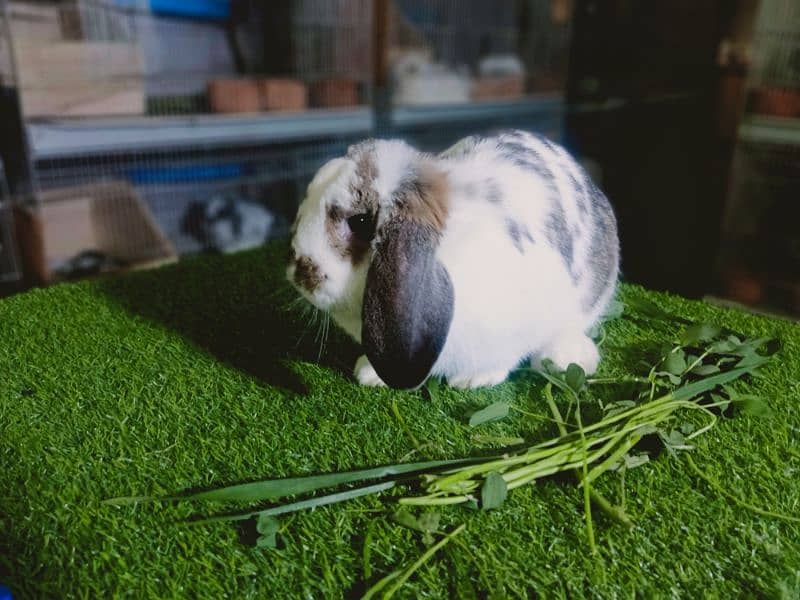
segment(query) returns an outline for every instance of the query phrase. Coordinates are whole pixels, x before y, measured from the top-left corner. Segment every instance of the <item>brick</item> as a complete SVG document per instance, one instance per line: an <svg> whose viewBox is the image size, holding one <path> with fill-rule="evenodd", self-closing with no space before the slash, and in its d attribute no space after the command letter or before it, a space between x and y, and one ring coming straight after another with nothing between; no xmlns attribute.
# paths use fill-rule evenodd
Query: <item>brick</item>
<svg viewBox="0 0 800 600"><path fill-rule="evenodd" d="M255 113L261 110L261 100L259 86L255 80L249 79L219 79L208 82L208 100L212 111L220 113Z"/></svg>
<svg viewBox="0 0 800 600"><path fill-rule="evenodd" d="M258 81L258 89L260 93L260 106L262 110L273 111L297 111L304 110L307 106L307 87L302 81L291 79L271 79L263 79Z"/></svg>

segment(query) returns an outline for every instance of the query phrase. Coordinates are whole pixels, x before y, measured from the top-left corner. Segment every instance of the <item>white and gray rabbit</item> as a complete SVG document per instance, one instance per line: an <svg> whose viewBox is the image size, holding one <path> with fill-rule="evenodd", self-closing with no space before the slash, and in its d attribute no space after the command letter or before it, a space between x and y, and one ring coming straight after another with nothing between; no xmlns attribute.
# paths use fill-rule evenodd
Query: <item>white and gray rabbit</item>
<svg viewBox="0 0 800 600"><path fill-rule="evenodd" d="M232 253L256 247L264 243L269 237L276 218L264 207L259 204L239 199L230 195L218 195L205 202L194 202L189 206L183 219L182 230L192 235L205 247L224 253Z"/></svg>
<svg viewBox="0 0 800 600"><path fill-rule="evenodd" d="M469 136L438 156L421 153L403 142L370 140L351 147L345 157L333 159L322 167L311 182L294 224L287 277L307 300L330 316L362 346L366 354L357 361L354 374L361 384L383 384L402 389L418 387L430 376L445 377L451 385L467 388L500 383L525 358L536 364L546 357L562 368L573 362L594 373L599 361L599 352L587 333L603 314L615 292L620 262L616 220L608 200L566 150L545 138L522 131L510 131L491 137Z"/></svg>

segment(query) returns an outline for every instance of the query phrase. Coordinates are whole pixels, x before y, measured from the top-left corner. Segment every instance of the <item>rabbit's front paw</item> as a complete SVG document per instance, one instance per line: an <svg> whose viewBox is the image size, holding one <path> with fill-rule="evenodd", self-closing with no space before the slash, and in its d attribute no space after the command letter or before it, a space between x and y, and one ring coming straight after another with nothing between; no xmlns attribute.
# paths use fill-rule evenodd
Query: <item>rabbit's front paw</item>
<svg viewBox="0 0 800 600"><path fill-rule="evenodd" d="M357 359L354 370L354 375L356 379L360 384L368 386L385 386L385 384L370 363L366 355L362 355Z"/></svg>
<svg viewBox="0 0 800 600"><path fill-rule="evenodd" d="M596 345L590 338L581 332L570 332L559 336L546 348L530 361L533 367L539 369L543 359L550 359L558 369L565 370L570 363L579 364L588 376L596 372L600 358Z"/></svg>
<svg viewBox="0 0 800 600"><path fill-rule="evenodd" d="M467 389L491 386L501 383L508 377L508 371L494 371L485 373L457 376L448 378L448 384L453 387L460 389Z"/></svg>

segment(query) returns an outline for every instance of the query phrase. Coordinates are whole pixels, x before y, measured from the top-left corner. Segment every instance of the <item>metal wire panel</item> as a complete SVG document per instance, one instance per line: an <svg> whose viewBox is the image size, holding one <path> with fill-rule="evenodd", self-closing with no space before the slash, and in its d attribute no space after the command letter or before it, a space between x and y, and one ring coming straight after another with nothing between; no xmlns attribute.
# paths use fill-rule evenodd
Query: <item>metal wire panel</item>
<svg viewBox="0 0 800 600"><path fill-rule="evenodd" d="M134 186L138 195L147 203L164 232L180 253L194 252L204 248L183 225L190 205L223 196L261 204L277 218L271 236L284 237L308 182L319 167L331 157L344 154L352 139L310 144L282 145L250 145L208 149L193 148L157 150L99 157L54 159L40 162L38 170L38 188L40 192L77 185L89 181L126 181Z"/></svg>
<svg viewBox="0 0 800 600"><path fill-rule="evenodd" d="M14 232L13 214L2 162L0 160L0 282L15 281L21 277L18 253Z"/></svg>
<svg viewBox="0 0 800 600"><path fill-rule="evenodd" d="M752 87L786 87L794 89L800 88L800 4L794 0L764 0L761 6L755 30L753 61L749 78Z"/></svg>
<svg viewBox="0 0 800 600"><path fill-rule="evenodd" d="M571 29L569 12L562 1L522 0L507 0L499 2L490 2L446 0L396 0L391 26L393 43L401 47L422 47L430 50L436 60L455 68L461 67L474 75L480 59L493 55L516 55L523 63L528 81L527 92L549 91L563 87L568 58Z"/></svg>
<svg viewBox="0 0 800 600"><path fill-rule="evenodd" d="M13 85L14 81L14 74L12 55L11 42L6 14L6 0L0 0L0 85L7 86Z"/></svg>
<svg viewBox="0 0 800 600"><path fill-rule="evenodd" d="M291 27L293 34L292 59L292 71L310 80L338 77L352 78L366 87L365 96L369 99L372 75L372 38L373 0L300 0L292 3Z"/></svg>
<svg viewBox="0 0 800 600"><path fill-rule="evenodd" d="M565 5L564 0L505 0L497 4L473 0L396 0L392 5L391 59L401 59L405 52L422 49L436 68L458 73L470 88L460 106L440 102L393 106L379 120L374 102L374 0L302 0L286 3L233 0L228 20L190 19L151 12L147 0L76 0L16 7L9 17L14 64L9 65L17 72L31 166L31 191L40 204L68 189L92 194L92 185L99 185L94 203L115 203L113 190L119 190L118 206L130 206L131 193L147 207L159 228L180 255L213 247L192 228L192 208L221 198L258 205L273 218L270 237L285 236L308 181L325 160L344 154L348 145L369 136L402 137L428 151L442 150L463 135L500 127L527 127L559 138L569 37L569 18L552 7ZM480 80L482 58L513 55L522 66L509 96L504 82L489 81L489 95L472 96L473 82ZM264 105L272 80L295 82L305 91L300 104ZM136 236L136 229L119 226L124 218L115 220L115 235ZM215 114L224 109L237 114ZM257 96L247 97L258 86Z"/></svg>
<svg viewBox="0 0 800 600"><path fill-rule="evenodd" d="M800 4L791 0L765 0L761 3L753 40L753 59L748 75L749 102L739 130L732 167L719 264L721 273L731 293L748 303L758 303L800 313L800 155Z"/></svg>
<svg viewBox="0 0 800 600"><path fill-rule="evenodd" d="M489 3L472 0L396 0L389 11L389 58L391 74L391 112L380 133L400 134L433 151L444 148L463 135L507 127L527 128L560 138L564 95L571 31L569 11L562 11L564 3L538 0L511 0Z"/></svg>
<svg viewBox="0 0 800 600"><path fill-rule="evenodd" d="M2 158L0 161L0 282L17 281L21 276L21 266L19 260L19 254L14 233L14 224L11 199ZM13 56L6 12L6 0L0 0L0 87L10 87L15 83ZM0 127L0 134L4 129Z"/></svg>

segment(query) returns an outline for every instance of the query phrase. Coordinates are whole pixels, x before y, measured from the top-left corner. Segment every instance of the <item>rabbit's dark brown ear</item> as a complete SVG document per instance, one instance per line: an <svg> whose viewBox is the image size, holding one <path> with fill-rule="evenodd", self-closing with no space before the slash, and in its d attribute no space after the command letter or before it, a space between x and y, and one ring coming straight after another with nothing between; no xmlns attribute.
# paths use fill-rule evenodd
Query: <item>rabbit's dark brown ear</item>
<svg viewBox="0 0 800 600"><path fill-rule="evenodd" d="M428 173L401 186L394 197L398 213L381 226L374 255L368 272L362 310L362 341L366 354L377 373L386 384L397 389L415 388L425 381L445 344L453 316L454 298L452 282L445 268L436 258L435 254L447 212L447 197L443 176Z"/></svg>

